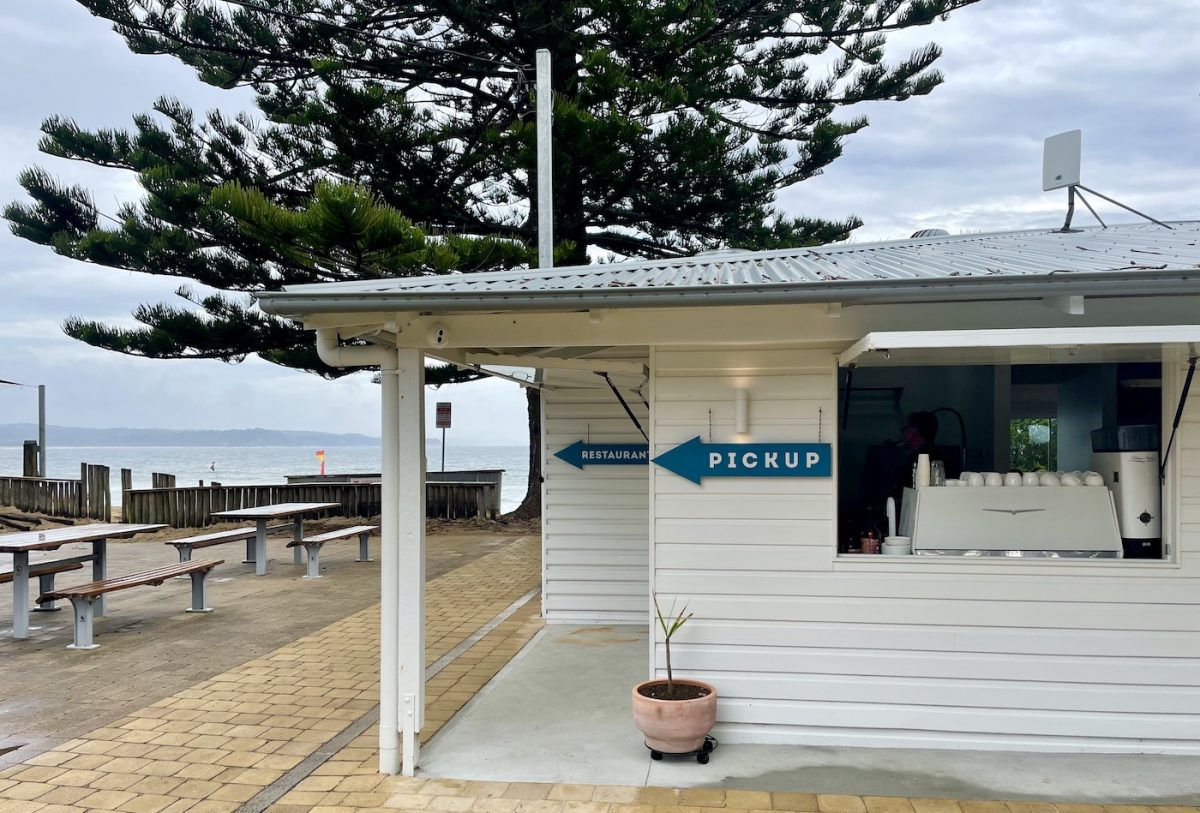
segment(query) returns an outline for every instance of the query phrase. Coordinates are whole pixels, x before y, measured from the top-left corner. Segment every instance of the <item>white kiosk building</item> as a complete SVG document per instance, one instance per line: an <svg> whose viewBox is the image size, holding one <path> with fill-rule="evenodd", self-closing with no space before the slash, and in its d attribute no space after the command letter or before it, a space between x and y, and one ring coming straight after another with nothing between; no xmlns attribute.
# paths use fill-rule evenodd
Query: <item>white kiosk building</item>
<svg viewBox="0 0 1200 813"><path fill-rule="evenodd" d="M383 368L383 487L381 770L412 773L423 719L424 472L423 369L426 356L459 365L536 367L544 414L543 615L548 622L650 624L651 592L689 602L695 618L675 639L675 667L719 688L718 733L724 741L1200 755L1200 404L1186 399L1200 338L1200 222L939 237L662 261L299 286L260 296L264 311L287 315L315 330L322 357L332 365L377 364ZM1124 506L1134 475L1072 488L1069 475L974 489L972 472L1006 475L1037 438L1047 472L1077 472L1081 484L1103 444L1128 438L1159 486L1136 511ZM889 443L913 412L937 417L937 437L926 439L958 488L906 489L910 449ZM901 499L902 528L913 538L914 554L882 555L863 552L861 537L885 531L887 496ZM662 672L661 633L647 651L648 672Z"/></svg>

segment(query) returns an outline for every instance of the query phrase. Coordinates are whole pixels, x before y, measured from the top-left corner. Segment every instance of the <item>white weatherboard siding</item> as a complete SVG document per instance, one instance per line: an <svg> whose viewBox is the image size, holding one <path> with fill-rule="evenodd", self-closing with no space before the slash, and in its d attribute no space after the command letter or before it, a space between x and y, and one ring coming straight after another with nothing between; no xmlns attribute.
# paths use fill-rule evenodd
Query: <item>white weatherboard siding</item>
<svg viewBox="0 0 1200 813"><path fill-rule="evenodd" d="M579 386L581 375L549 371L543 394L544 481L543 488L543 610L546 621L577 623L645 623L648 619L648 467L635 465L573 467L553 454L581 439L597 443L636 443L645 441L609 388L598 378L588 387ZM648 428L648 410L636 393L623 387L622 394L644 428Z"/></svg>
<svg viewBox="0 0 1200 813"><path fill-rule="evenodd" d="M657 467L652 476L653 584L662 601L685 600L695 615L674 640L673 662L679 672L714 682L720 692L718 736L728 741L890 746L1200 754L1200 394L1198 389L1189 402L1168 489L1166 527L1175 529L1176 563L927 560L923 557L838 559L834 553L835 479L722 479L698 486ZM836 426L836 371L833 351L796 349L659 350L652 355L655 450L660 453L699 434L716 442L733 442L733 400L738 386L749 390L751 441L817 441L817 408L824 412L823 439L829 442ZM1164 422L1170 426L1183 367L1173 362L1164 370ZM665 665L659 631L652 659L659 676ZM1177 484L1182 509L1174 516L1169 507Z"/></svg>

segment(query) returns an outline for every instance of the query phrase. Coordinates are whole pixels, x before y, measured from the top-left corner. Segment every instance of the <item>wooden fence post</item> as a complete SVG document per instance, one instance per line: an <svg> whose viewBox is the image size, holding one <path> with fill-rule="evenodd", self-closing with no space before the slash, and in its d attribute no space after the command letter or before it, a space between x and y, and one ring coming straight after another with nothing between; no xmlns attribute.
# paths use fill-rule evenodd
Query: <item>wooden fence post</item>
<svg viewBox="0 0 1200 813"><path fill-rule="evenodd" d="M39 471L39 451L37 442L33 440L27 440L23 442L23 477L45 477L46 473Z"/></svg>

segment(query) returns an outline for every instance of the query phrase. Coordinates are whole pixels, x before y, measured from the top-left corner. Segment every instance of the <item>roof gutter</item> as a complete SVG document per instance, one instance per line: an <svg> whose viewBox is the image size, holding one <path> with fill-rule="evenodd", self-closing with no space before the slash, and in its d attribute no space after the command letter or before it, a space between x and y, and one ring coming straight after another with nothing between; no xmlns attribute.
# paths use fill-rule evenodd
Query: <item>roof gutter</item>
<svg viewBox="0 0 1200 813"><path fill-rule="evenodd" d="M724 305L768 305L837 302L845 304L884 304L921 301L947 301L989 298L1035 298L1063 294L1090 296L1132 296L1200 294L1200 269L1142 271L1065 272L1032 278L1008 276L951 277L868 281L855 280L751 285L722 285L649 289L621 288L473 293L413 293L401 291L312 294L299 291L264 292L257 295L260 306L267 313L291 316L325 313L352 313L386 311L409 311L437 313L484 311L541 311L601 308L661 308Z"/></svg>

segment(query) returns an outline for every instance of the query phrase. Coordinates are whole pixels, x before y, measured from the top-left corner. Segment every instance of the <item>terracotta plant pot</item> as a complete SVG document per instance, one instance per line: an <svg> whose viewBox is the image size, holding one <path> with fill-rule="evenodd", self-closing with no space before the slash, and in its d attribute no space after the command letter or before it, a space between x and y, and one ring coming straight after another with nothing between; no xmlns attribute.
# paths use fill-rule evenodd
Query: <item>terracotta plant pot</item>
<svg viewBox="0 0 1200 813"><path fill-rule="evenodd" d="M646 744L653 750L669 754L680 754L700 750L708 733L716 722L717 693L714 687L702 681L686 679L676 679L673 683L700 687L709 690L707 695L689 700L661 700L647 697L639 691L644 687L667 684L664 679L654 679L634 686L632 693L632 704L635 723L644 736Z"/></svg>

